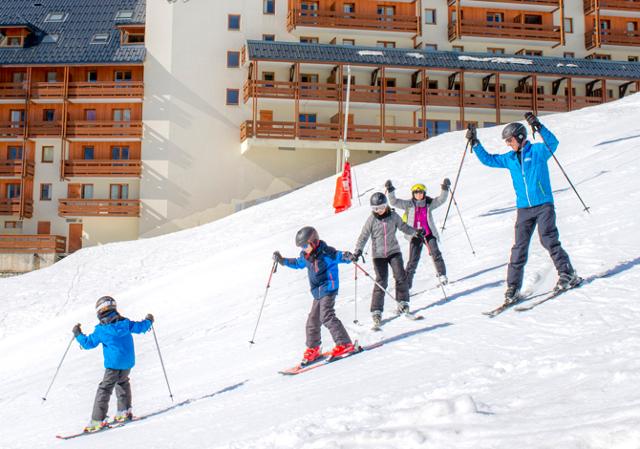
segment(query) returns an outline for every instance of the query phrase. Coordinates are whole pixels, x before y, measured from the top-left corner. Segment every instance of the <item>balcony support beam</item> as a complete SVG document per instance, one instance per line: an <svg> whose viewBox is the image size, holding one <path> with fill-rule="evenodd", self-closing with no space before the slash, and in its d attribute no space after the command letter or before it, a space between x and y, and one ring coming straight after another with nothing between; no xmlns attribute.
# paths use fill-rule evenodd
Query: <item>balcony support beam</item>
<svg viewBox="0 0 640 449"><path fill-rule="evenodd" d="M629 86L635 82L631 81L630 81L619 86L619 98L623 98L624 97Z"/></svg>
<svg viewBox="0 0 640 449"><path fill-rule="evenodd" d="M294 111L295 115L294 122L294 139L297 139L299 136L299 128L300 98L300 63L296 62L293 66L293 74L295 78L295 104Z"/></svg>
<svg viewBox="0 0 640 449"><path fill-rule="evenodd" d="M537 75L532 75L532 91L533 89L532 96L532 111L536 116L538 113L538 88Z"/></svg>
<svg viewBox="0 0 640 449"><path fill-rule="evenodd" d="M552 81L552 93L553 95L557 95L557 93L559 90L562 81L566 79L565 77Z"/></svg>
<svg viewBox="0 0 640 449"><path fill-rule="evenodd" d="M493 75L495 75L495 79L496 87L494 93L495 93L495 97L496 105L495 103L496 117L496 125L500 125L501 119L501 109L500 96L501 92L500 87L500 76L499 72L497 72Z"/></svg>
<svg viewBox="0 0 640 449"><path fill-rule="evenodd" d="M421 69L421 112L423 140L426 140L428 137L427 133L426 120L427 95L428 79L425 69Z"/></svg>
<svg viewBox="0 0 640 449"><path fill-rule="evenodd" d="M572 78L570 77L568 78L567 79L567 91L568 107L568 111L571 111L573 108L573 95Z"/></svg>
<svg viewBox="0 0 640 449"><path fill-rule="evenodd" d="M594 5L595 21L594 25L595 39L595 47L600 49L601 45L600 24L600 7L599 0L594 0Z"/></svg>
<svg viewBox="0 0 640 449"><path fill-rule="evenodd" d="M252 114L253 128L253 136L257 136L257 115L258 97L255 91L255 82L253 88ZM253 65L253 79L256 80L258 79L258 60Z"/></svg>

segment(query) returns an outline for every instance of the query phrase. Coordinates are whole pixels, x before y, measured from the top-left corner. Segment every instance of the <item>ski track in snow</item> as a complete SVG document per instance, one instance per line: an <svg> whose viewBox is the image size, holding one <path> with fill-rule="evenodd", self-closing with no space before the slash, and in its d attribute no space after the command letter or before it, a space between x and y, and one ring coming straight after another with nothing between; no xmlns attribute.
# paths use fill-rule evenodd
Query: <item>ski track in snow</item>
<svg viewBox="0 0 640 449"><path fill-rule="evenodd" d="M433 264L424 254L414 281L414 291L427 290L412 298L412 308L426 316L422 321L392 320L378 333L369 332L370 280L360 275L355 299L353 268L342 264L337 313L352 335L366 345L383 339L381 348L291 378L276 373L297 362L304 349L304 326L311 300L305 272L280 267L274 276L254 345L248 345L264 293L274 249L289 257L298 255L292 237L302 225L314 224L325 241L339 249L351 250L369 212L366 194L362 205L335 216L330 206L335 182L334 176L210 224L165 236L84 249L49 268L0 281L0 449L149 447L163 449L176 448L275 449L286 448L411 449L415 448L498 449L640 449L640 249L640 155L640 94L613 103L540 118L561 140L557 156L592 212L586 214L553 160L549 161L561 240L586 285L525 313L509 311L491 320L481 314L502 302L507 261L513 238L514 194L507 171L483 167L473 155L467 155L456 196L477 255L473 256L456 212L452 206L441 246L451 280L445 300L435 284ZM89 420L95 389L103 374L101 350L83 351L74 342L46 402L41 400L69 341L73 324L81 322L86 333L94 329L94 300L106 294L115 296L124 315L137 320L151 311L176 403L170 402L152 334L134 336L138 363L131 373L135 414L154 416L119 429L64 442L53 436L78 430ZM465 144L463 131L443 135L355 168L360 191L382 190L385 179L392 179L401 198L416 181L425 182L429 195L437 194L442 177L454 178ZM523 289L536 294L550 289L557 279L552 263L534 234ZM479 130L479 138L490 152L505 152L499 127ZM433 212L441 226L446 209L445 205ZM332 346L329 334L323 329L324 348ZM392 316L394 305L387 300L385 318ZM356 300L360 325L353 324ZM406 259L408 243L399 237ZM374 272L369 257L365 269Z"/></svg>

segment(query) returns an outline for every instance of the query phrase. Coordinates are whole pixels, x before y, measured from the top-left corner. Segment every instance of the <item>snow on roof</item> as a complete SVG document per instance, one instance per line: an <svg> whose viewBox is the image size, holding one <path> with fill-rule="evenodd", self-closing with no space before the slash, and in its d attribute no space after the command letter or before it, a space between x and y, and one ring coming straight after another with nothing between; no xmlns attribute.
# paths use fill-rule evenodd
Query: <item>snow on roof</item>
<svg viewBox="0 0 640 449"><path fill-rule="evenodd" d="M380 51L362 50L361 50L357 53L361 56L384 56L384 53Z"/></svg>
<svg viewBox="0 0 640 449"><path fill-rule="evenodd" d="M505 57L480 57L466 56L462 55L457 57L459 60L470 61L489 62L498 63L521 64L533 64L533 61L526 59L521 58Z"/></svg>
<svg viewBox="0 0 640 449"><path fill-rule="evenodd" d="M412 52L410 53L406 53L406 56L413 57L419 59L423 59L424 57L424 55L420 53Z"/></svg>

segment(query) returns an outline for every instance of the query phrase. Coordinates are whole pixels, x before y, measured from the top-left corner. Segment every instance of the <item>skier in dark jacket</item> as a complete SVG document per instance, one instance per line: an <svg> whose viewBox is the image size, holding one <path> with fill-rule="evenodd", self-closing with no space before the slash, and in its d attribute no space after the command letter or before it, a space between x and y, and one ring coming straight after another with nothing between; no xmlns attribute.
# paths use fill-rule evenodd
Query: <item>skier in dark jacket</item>
<svg viewBox="0 0 640 449"><path fill-rule="evenodd" d="M559 276L555 289L557 291L571 288L583 281L576 273L565 250L562 248L556 223L556 216L547 162L559 144L557 138L530 112L524 115L532 130L540 132L545 143L532 143L527 140L527 132L525 126L516 122L506 125L502 132L502 137L513 151L503 154L488 154L478 139L475 128L469 128L466 135L478 159L486 166L509 169L516 195L517 216L515 226L515 242L512 248L507 277L507 289L505 293L505 303L514 303L522 298L520 293L527 259L530 240L536 225L542 246L549 252Z"/></svg>
<svg viewBox="0 0 640 449"><path fill-rule="evenodd" d="M118 313L115 299L109 296L103 296L96 302L96 313L100 322L95 328L93 333L89 335L83 334L79 323L74 326L72 331L76 339L83 349L92 349L102 343L105 372L103 379L99 384L94 403L91 422L83 431L88 432L96 431L107 425L106 419L110 397L115 386L117 398L117 413L113 421L123 422L132 419L131 396L131 389L128 375L135 364L135 354L132 333L143 333L149 331L155 318L149 313L143 321L135 322L123 317Z"/></svg>
<svg viewBox="0 0 640 449"><path fill-rule="evenodd" d="M344 326L335 314L335 299L338 293L339 283L339 276L338 263L351 263L352 253L338 251L321 240L316 230L312 227L307 226L300 229L297 233L295 239L296 246L302 249L298 258L283 258L279 251L273 252L273 260L282 265L295 269L307 269L311 292L314 299L306 324L306 342L307 348L304 353L301 365L307 365L321 358L322 354L320 350L321 340L321 325L327 327L336 345L331 352L331 357L340 357L354 351L354 346Z"/></svg>
<svg viewBox="0 0 640 449"><path fill-rule="evenodd" d="M396 297L398 313L409 314L409 293L406 282L406 277L401 250L395 235L398 228L407 235L421 239L424 239L424 229L416 229L403 222L401 217L389 206L386 196L380 192L375 192L370 199L372 213L366 221L358 238L353 256L356 260L361 256L368 239L372 238L372 256L377 282L373 290L371 308L372 317L375 327L380 326L384 302L385 291L377 285L378 284L386 289L388 282L388 269L390 265L396 282Z"/></svg>
<svg viewBox="0 0 640 449"><path fill-rule="evenodd" d="M411 290L415 273L419 262L423 246L426 245L435 265L439 284L444 286L448 283L445 263L438 245L439 238L435 221L433 217L432 211L446 202L449 192L450 181L447 177L441 183L441 193L435 198L426 195L426 186L420 182L411 187L411 200L396 199L395 190L391 180L386 180L385 185L391 206L398 207L404 209L403 221L418 229L424 229L424 239L405 236L410 242L409 256L406 267L406 276L407 290Z"/></svg>

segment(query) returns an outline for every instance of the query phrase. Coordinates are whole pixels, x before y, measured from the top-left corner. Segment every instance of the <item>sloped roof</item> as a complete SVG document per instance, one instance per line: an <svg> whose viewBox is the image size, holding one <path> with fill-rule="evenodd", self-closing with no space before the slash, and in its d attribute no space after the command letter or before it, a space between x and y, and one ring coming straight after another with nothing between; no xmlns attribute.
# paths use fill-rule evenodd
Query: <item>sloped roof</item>
<svg viewBox="0 0 640 449"><path fill-rule="evenodd" d="M140 63L144 61L145 49L143 45L120 45L120 31L116 26L126 24L145 24L145 0L0 0L0 26L23 25L29 26L33 32L27 38L24 48L0 48L0 65L74 64ZM65 20L61 22L44 21L50 12L61 12L67 15ZM91 43L94 34L109 34L108 42L101 44ZM117 11L132 10L134 16L130 19L116 20ZM42 42L46 35L58 35L57 42L46 43Z"/></svg>
<svg viewBox="0 0 640 449"><path fill-rule="evenodd" d="M640 63L628 62L552 57L544 57L462 52L352 46L273 41L260 41L248 40L247 44L249 60L336 63L376 66L442 69L496 72L566 76L576 76L600 78L618 78L640 80Z"/></svg>

